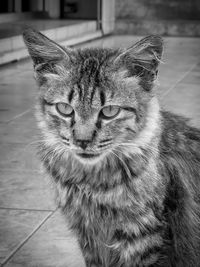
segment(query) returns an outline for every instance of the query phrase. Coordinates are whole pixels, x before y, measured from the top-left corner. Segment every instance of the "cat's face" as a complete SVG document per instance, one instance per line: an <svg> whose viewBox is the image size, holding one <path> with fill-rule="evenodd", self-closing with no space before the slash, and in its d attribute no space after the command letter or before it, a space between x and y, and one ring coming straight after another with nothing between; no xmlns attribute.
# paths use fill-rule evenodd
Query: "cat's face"
<svg viewBox="0 0 200 267"><path fill-rule="evenodd" d="M148 110L148 104L154 94L153 90L154 82L156 76L158 63L162 52L162 43L160 37L151 37L144 39L126 51L106 49L90 49L78 50L64 49L37 32L29 30L24 34L24 38L34 62L36 79L40 88L39 97L39 105L38 112L39 124L45 138L47 144L54 147L60 153L65 153L77 159L84 164L94 164L102 160L111 155L118 156L118 152L123 153L123 149L129 142L134 143L134 139L138 136L145 123Z"/></svg>

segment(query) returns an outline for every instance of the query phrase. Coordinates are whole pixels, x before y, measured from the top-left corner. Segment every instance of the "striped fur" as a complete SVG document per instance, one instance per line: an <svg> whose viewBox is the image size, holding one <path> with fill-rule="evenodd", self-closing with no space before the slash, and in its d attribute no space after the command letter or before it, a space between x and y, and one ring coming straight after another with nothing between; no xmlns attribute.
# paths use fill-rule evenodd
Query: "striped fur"
<svg viewBox="0 0 200 267"><path fill-rule="evenodd" d="M200 224L199 201L200 161L200 131L189 126L186 120L173 114L160 110L156 95L156 78L162 52L162 41L160 37L152 36L145 38L127 50L119 50L94 48L79 50L73 50L65 49L52 42L44 36L32 30L27 30L24 34L25 42L34 61L35 77L40 88L36 114L42 135L40 144L38 148L41 159L48 172L53 178L57 192L58 203L68 221L69 226L77 235L87 266L110 267L141 267L145 266L182 267L200 267ZM110 105L120 107L120 111L111 119L104 116L103 108ZM74 109L71 115L63 116L56 107L57 103L66 103Z"/></svg>

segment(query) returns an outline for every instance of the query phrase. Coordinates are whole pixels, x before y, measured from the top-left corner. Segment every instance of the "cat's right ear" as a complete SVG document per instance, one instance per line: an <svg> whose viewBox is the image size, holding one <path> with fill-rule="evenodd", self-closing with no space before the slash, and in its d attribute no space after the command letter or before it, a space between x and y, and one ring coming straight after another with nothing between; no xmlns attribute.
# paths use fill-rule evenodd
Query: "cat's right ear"
<svg viewBox="0 0 200 267"><path fill-rule="evenodd" d="M138 66L149 71L156 72L161 61L162 54L163 50L163 41L161 37L156 35L152 35L144 38L139 41L129 48L124 50L123 52L118 55L114 62L116 64L120 65L126 64L126 63L130 65L131 64L137 66Z"/></svg>
<svg viewBox="0 0 200 267"><path fill-rule="evenodd" d="M70 51L67 50L62 47L42 34L42 33L36 31L30 28L27 28L23 33L23 38L26 45L28 49L28 51L33 61L35 69L36 67L40 65L59 62L63 59L68 59Z"/></svg>

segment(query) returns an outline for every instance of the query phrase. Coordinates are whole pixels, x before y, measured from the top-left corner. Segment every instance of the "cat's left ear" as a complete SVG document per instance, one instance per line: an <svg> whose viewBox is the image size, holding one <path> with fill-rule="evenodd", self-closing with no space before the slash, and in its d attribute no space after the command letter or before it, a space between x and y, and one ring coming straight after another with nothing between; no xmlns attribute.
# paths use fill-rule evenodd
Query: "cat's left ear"
<svg viewBox="0 0 200 267"><path fill-rule="evenodd" d="M115 62L118 62L137 65L147 70L152 71L156 71L161 60L163 49L163 41L161 37L160 36L152 35L153 36L148 36L142 39L138 42L129 48L124 51L116 58Z"/></svg>
<svg viewBox="0 0 200 267"><path fill-rule="evenodd" d="M62 47L41 33L34 30L35 29L27 28L23 33L23 35L24 41L28 49L28 51L33 61L34 65L34 67L48 63L55 63L60 61L63 59L68 59L69 57L70 52L66 49Z"/></svg>

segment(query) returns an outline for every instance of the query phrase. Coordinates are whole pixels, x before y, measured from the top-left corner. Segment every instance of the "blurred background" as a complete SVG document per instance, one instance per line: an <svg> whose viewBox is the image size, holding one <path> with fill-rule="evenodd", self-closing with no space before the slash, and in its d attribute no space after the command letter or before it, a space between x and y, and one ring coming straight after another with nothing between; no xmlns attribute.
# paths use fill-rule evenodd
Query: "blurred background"
<svg viewBox="0 0 200 267"><path fill-rule="evenodd" d="M200 0L194 0L122 0L33 0L1 0L0 7L0 64L23 58L27 55L20 35L25 26L31 26L45 33L55 40L61 42L74 38L68 43L70 45L93 39L110 33L121 34L133 34L137 35L158 34L168 36L200 36Z"/></svg>
<svg viewBox="0 0 200 267"><path fill-rule="evenodd" d="M128 47L146 35L153 34L163 35L164 41L164 47L163 64L160 65L158 95L162 108L189 117L191 125L200 127L200 0L195 0L0 0L0 7L0 266L15 267L81 267L85 266L81 253L74 235L68 231L66 222L57 209L54 200L54 190L49 178L45 174L37 157L35 148L39 139L39 135L34 116L34 107L37 90L33 76L32 63L25 48L21 35L25 27L32 27L42 32L50 38L65 46L82 47Z"/></svg>

